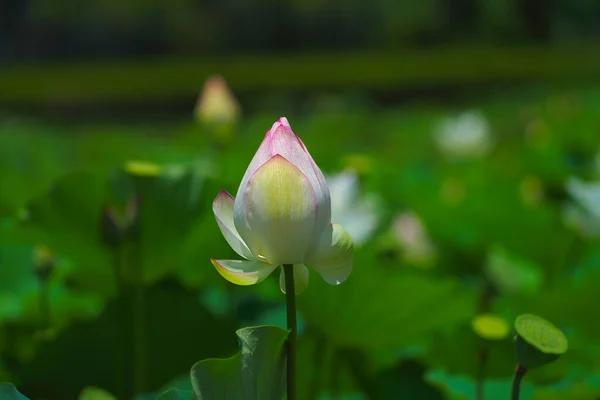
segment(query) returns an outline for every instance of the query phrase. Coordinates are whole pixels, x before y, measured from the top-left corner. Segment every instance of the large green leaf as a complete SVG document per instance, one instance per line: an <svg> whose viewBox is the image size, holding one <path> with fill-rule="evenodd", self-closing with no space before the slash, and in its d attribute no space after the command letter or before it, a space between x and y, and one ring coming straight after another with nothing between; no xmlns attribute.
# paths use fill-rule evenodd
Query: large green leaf
<svg viewBox="0 0 600 400"><path fill-rule="evenodd" d="M109 392L101 388L96 387L92 386L88 386L82 390L79 396L79 400L117 400L116 397Z"/></svg>
<svg viewBox="0 0 600 400"><path fill-rule="evenodd" d="M101 209L110 199L109 187L103 175L88 173L72 173L56 181L49 192L32 201L28 208L28 218L24 226L37 242L42 243L60 255L72 259L73 269L68 273L70 281L82 289L104 294L113 294L115 290L113 267L114 257L102 243L100 233Z"/></svg>
<svg viewBox="0 0 600 400"><path fill-rule="evenodd" d="M458 376L450 375L440 370L433 370L427 373L426 378L431 384L440 388L447 395L449 400L476 400L476 387L473 379L466 376ZM508 378L501 380L486 380L484 387L484 398L487 400L507 400L510 396L512 383L512 379ZM525 400L529 400L534 392L533 387L525 380L521 387L521 399Z"/></svg>
<svg viewBox="0 0 600 400"><path fill-rule="evenodd" d="M35 275L33 265L33 252L31 248L25 247L0 247L0 321L5 318L12 319L16 319L22 316L26 300L25 296L34 295L39 292L39 282Z"/></svg>
<svg viewBox="0 0 600 400"><path fill-rule="evenodd" d="M217 288L225 284L229 286L232 291L239 292L248 288L235 287L221 277L210 263L210 258L234 259L239 256L232 250L223 237L211 209L214 199L221 189L234 191L238 188L233 185L228 185L221 182L220 180L208 179L203 182L203 195L198 208L205 213L193 223L179 247L179 256L182 261L178 264L177 276L185 286L196 289L205 289L206 287ZM225 166L232 169L231 165ZM243 175L243 169L239 172ZM220 167L225 163L221 162Z"/></svg>
<svg viewBox="0 0 600 400"><path fill-rule="evenodd" d="M524 298L516 299L512 297L498 298L495 303L496 310L511 319L522 313L530 313L541 315L550 320L566 333L571 346L570 350L555 363L533 371L527 377L533 381L542 382L559 377L566 377L572 368L580 368L593 371L598 369L598 357L600 357L600 347L596 339L600 333L600 324L597 318L589 317L597 314L596 302L589 300L597 297L597 289L600 284L600 272L597 268L597 259L594 255L588 261L592 264L586 267L587 261L579 266L575 275L565 275L553 285L547 288L534 298Z"/></svg>
<svg viewBox="0 0 600 400"><path fill-rule="evenodd" d="M587 372L582 376L571 376L547 387L543 387L538 389L531 400L597 400L600 396L600 373L592 374Z"/></svg>
<svg viewBox="0 0 600 400"><path fill-rule="evenodd" d="M5 400L29 400L28 398L19 392L13 384L9 383L0 383L0 399Z"/></svg>
<svg viewBox="0 0 600 400"><path fill-rule="evenodd" d="M451 330L468 320L474 315L475 301L474 291L455 279L430 276L419 273L387 269L378 265L380 261L370 255L368 249L364 249L356 255L354 269L348 280L338 286L331 286L325 283L318 274L312 272L308 290L298 297L298 306L304 317L307 325L315 327L330 337L334 344L346 346L355 346L373 350L396 349L437 330Z"/></svg>
<svg viewBox="0 0 600 400"><path fill-rule="evenodd" d="M402 204L421 216L431 236L443 254L440 265L452 272L478 273L481 266L481 257L491 243L501 243L510 251L543 265L554 265L557 260L556 252L563 249L563 236L567 233L555 210L540 203L529 204L525 198L523 187L540 185L543 193L543 183L528 171L525 159L520 159L516 150L507 146L486 159L470 163L449 163L432 157L424 151L415 151L415 147L408 147L411 152L419 154L407 159L402 167L389 161L377 178L377 186L395 205ZM514 230L515 221L519 221L520 229ZM521 181L514 178L516 173L523 177ZM507 165L511 165L511 174L506 172ZM389 146L394 152L398 147Z"/></svg>
<svg viewBox="0 0 600 400"><path fill-rule="evenodd" d="M191 374L194 391L199 400L281 400L284 394L285 386L285 363L286 357L284 347L289 331L274 326L244 327L236 332L241 344L241 351L231 358L223 359L209 359L198 362L192 367Z"/></svg>
<svg viewBox="0 0 600 400"><path fill-rule="evenodd" d="M198 252L190 253L182 251L189 231L196 225L203 210L199 207L200 193L205 176L210 172L210 165L198 162L193 164L161 168L156 176L140 175L123 171L116 172L110 180L107 175L96 173L76 173L65 176L57 181L48 193L30 203L26 229L35 240L52 248L55 252L72 260L73 267L69 274L69 280L80 288L107 295L114 294L116 289L115 270L119 266L120 276L127 281L136 280L141 270L144 282L152 283L177 270L178 265L189 261L188 257L197 256ZM103 214L106 207L115 208L122 202L135 202L134 215L137 232L129 234L127 241L108 241L103 235ZM196 243L195 250L202 249L202 243ZM114 244L121 244L121 249Z"/></svg>
<svg viewBox="0 0 600 400"><path fill-rule="evenodd" d="M529 380L525 379L521 386L521 400L548 400L552 399L571 400L596 400L600 394L600 375L585 375L573 373L558 382L544 385L534 385ZM475 383L472 378L465 376L448 374L441 370L432 370L426 374L427 380L444 391L450 400L475 400ZM507 378L500 380L486 380L484 386L484 396L486 400L504 400L509 398L512 384L512 378Z"/></svg>
<svg viewBox="0 0 600 400"><path fill-rule="evenodd" d="M149 126L139 126L127 124L126 126L88 125L82 126L58 127L42 124L24 123L20 121L8 122L3 119L0 123L0 196L0 215L15 211L50 187L53 181L65 174L76 170L101 169L107 170L130 159L148 159L172 162L190 159L197 155L197 150L175 145L173 141L157 135L148 135L148 133L162 129L153 124Z"/></svg>
<svg viewBox="0 0 600 400"><path fill-rule="evenodd" d="M190 378L189 372L183 375L164 385L159 389L153 392L135 396L132 400L156 400L156 398L160 396L170 392L175 391L183 393L189 393L189 397L193 395L192 389L192 384Z"/></svg>
<svg viewBox="0 0 600 400"><path fill-rule="evenodd" d="M431 386L424 378L427 369L425 366L413 361L404 361L390 368L380 371L373 380L371 391L372 395L368 397L384 400L394 400L400 398L413 399L444 400L441 391Z"/></svg>
<svg viewBox="0 0 600 400"><path fill-rule="evenodd" d="M52 181L67 170L70 159L67 155L67 143L59 137L54 129L37 125L17 123L6 123L2 117L0 124L0 215L4 216L13 213L21 207L30 199L49 187Z"/></svg>
<svg viewBox="0 0 600 400"><path fill-rule="evenodd" d="M200 303L195 293L188 292L172 282L164 282L146 290L144 294L144 306L143 337L134 336L133 329L134 312L132 308L132 296L127 294L110 301L98 319L78 322L62 332L53 340L40 343L34 359L29 362L13 366L12 371L22 382L21 387L35 398L42 397L52 399L75 399L83 388L91 384L108 390L119 399L131 399L134 394L135 343L142 343L144 363L138 373L145 377L144 393L153 392L152 400L158 395L155 391L173 388L187 389L183 386L167 384L175 378L187 373L189 382L189 368L199 358L205 358L215 355L222 357L232 353L236 347L235 339L227 334L235 329L235 325L231 320L213 317ZM60 359L60 368L55 367Z"/></svg>
<svg viewBox="0 0 600 400"><path fill-rule="evenodd" d="M500 246L495 246L490 252L485 267L485 273L488 279L494 284L496 289L503 294L510 295L536 295L541 289L543 282L543 273L541 268L536 264L510 254Z"/></svg>
<svg viewBox="0 0 600 400"><path fill-rule="evenodd" d="M141 263L143 268L143 278L146 283L155 282L169 273L175 272L178 266L185 262L188 255L182 251L190 231L200 222L200 217L207 211L200 208L201 200L200 194L205 178L209 171L209 166L204 163L196 163L187 165L162 167L160 174L156 176L138 176L122 177L122 179L130 179L132 195L136 197L139 203L137 220L139 225L139 236L134 242L129 250L130 273L135 273L134 263ZM196 249L203 248L203 242L196 242Z"/></svg>
<svg viewBox="0 0 600 400"><path fill-rule="evenodd" d="M297 350L297 398L302 399L319 399L323 396L331 398L345 398L345 395L363 392L354 374L353 367L346 356L345 352L328 342L326 337L317 334L313 331L308 331L298 337ZM328 394L335 394L335 396L324 396ZM362 367L369 368L363 363Z"/></svg>
<svg viewBox="0 0 600 400"><path fill-rule="evenodd" d="M462 326L455 332L443 333L431 335L429 345L422 357L430 368L443 370L452 375L476 376L479 367L478 362L481 356L482 349L486 349L488 360L485 369L487 378L498 379L510 378L516 361L512 338L486 342L477 335L470 324Z"/></svg>
<svg viewBox="0 0 600 400"><path fill-rule="evenodd" d="M13 321L37 325L46 317L51 328L62 328L74 319L97 316L103 303L98 296L91 293L79 291L70 288L61 281L59 272L50 275L44 285L36 274L34 261L35 255L35 249L24 246L8 246L0 248L0 321L4 318ZM64 266L57 263L54 269L59 270ZM46 311L50 315L43 315Z"/></svg>

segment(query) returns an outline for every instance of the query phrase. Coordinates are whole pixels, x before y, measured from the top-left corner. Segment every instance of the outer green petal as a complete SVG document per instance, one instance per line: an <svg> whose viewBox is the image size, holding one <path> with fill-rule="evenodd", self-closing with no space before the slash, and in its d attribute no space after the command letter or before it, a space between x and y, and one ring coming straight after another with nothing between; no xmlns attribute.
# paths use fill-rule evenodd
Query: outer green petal
<svg viewBox="0 0 600 400"><path fill-rule="evenodd" d="M316 196L306 177L299 170L280 155L275 155L256 171L248 183L246 190L235 199L234 220L236 228L253 253L260 259L270 264L299 264L304 262L305 256L313 241L315 224L317 217Z"/></svg>
<svg viewBox="0 0 600 400"><path fill-rule="evenodd" d="M294 276L294 289L295 295L298 295L305 291L308 285L309 277L309 272L305 265L301 264L297 264L293 266ZM285 286L285 271L283 267L281 269L279 282L281 291L285 294L286 293Z"/></svg>
<svg viewBox="0 0 600 400"><path fill-rule="evenodd" d="M216 260L211 258L211 262L218 272L222 276L231 283L244 286L248 285L252 285L260 282L267 278L278 266L266 264L259 261L222 260Z"/></svg>
<svg viewBox="0 0 600 400"><path fill-rule="evenodd" d="M237 254L249 260L257 260L257 258L253 255L236 230L233 217L233 212L235 199L227 191L223 190L217 195L214 201L212 207L214 213L219 227L223 235L228 243Z"/></svg>
<svg viewBox="0 0 600 400"><path fill-rule="evenodd" d="M330 192L325 177L317 165L301 139L294 134L288 121L285 117L281 117L278 121L274 123L267 136L271 136L271 151L275 154L279 154L302 172L315 192L318 212L317 213L317 220L315 224L315 231L316 235L320 235L323 230L331 221L331 205ZM318 238L318 236L314 238L315 243Z"/></svg>
<svg viewBox="0 0 600 400"><path fill-rule="evenodd" d="M319 272L326 282L333 285L339 284L346 280L352 271L353 265L354 247L352 239L346 230L338 224L330 224L324 231L320 237L317 245L310 254L306 262L312 268Z"/></svg>

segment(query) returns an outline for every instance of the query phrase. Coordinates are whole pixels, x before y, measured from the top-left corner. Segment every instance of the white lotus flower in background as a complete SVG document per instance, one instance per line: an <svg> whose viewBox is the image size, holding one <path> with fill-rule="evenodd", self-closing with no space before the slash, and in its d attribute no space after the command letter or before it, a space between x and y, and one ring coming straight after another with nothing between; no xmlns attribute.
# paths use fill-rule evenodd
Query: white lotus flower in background
<svg viewBox="0 0 600 400"><path fill-rule="evenodd" d="M566 205L563 210L563 218L566 224L578 230L585 236L592 238L596 238L600 237L600 182L595 182L587 183L575 177L570 177L566 184L566 188L574 203Z"/></svg>
<svg viewBox="0 0 600 400"><path fill-rule="evenodd" d="M410 261L420 263L427 263L435 258L437 251L430 239L427 233L426 228L418 214L412 211L406 211L397 215L393 222L392 227L393 232L396 239L401 246L403 251L403 257Z"/></svg>
<svg viewBox="0 0 600 400"><path fill-rule="evenodd" d="M379 199L373 195L361 195L359 192L359 183L357 173L351 169L338 174L327 176L326 178L332 198L332 221L343 225L352 237L355 244L358 245L362 244L368 240L376 229L379 222L379 217L377 212Z"/></svg>
<svg viewBox="0 0 600 400"><path fill-rule="evenodd" d="M333 285L342 283L352 271L354 246L350 235L338 224L331 222L331 203L330 194L325 178L303 143L293 132L286 118L281 118L269 130L246 171L235 198L222 189L213 204L213 210L218 224L227 242L244 260L210 260L218 271L226 280L239 285L251 285L262 281L283 264L293 264L296 295L305 290L308 284L308 273L307 264L320 273L326 282ZM284 268L280 268L280 288L285 294L285 283Z"/></svg>
<svg viewBox="0 0 600 400"><path fill-rule="evenodd" d="M197 102L195 111L197 119L201 122L210 124L215 123L231 123L236 121L239 117L241 113L241 109L239 104L225 80L220 75L213 75L208 78L204 85Z"/></svg>
<svg viewBox="0 0 600 400"><path fill-rule="evenodd" d="M434 137L435 143L439 150L446 156L453 158L475 158L483 156L489 153L493 145L493 138L490 131L490 127L488 122L484 115L479 111L471 110L462 113L455 117L450 117L443 119L434 132Z"/></svg>

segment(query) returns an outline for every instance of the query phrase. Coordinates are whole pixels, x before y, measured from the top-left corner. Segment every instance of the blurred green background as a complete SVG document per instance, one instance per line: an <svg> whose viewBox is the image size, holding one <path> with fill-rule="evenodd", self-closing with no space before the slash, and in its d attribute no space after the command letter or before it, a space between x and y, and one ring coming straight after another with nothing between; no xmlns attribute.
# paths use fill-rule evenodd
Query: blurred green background
<svg viewBox="0 0 600 400"><path fill-rule="evenodd" d="M421 1L295 0L118 1L4 0L0 5L0 381L11 381L32 400L76 400L87 386L103 388L121 400L146 400L171 387L191 390L188 377L191 364L205 358L230 356L237 351L235 329L254 324L285 325L284 295L280 294L276 274L258 286L236 287L221 279L208 259L236 257L220 233L210 207L220 189L234 193L267 128L284 115L330 181L335 221L347 227L357 243L353 275L340 286L329 286L314 272L307 291L299 296L299 399L371 399L474 400L476 382L485 380L485 400L507 399L516 361L512 347L512 322L519 313L536 313L565 330L571 349L558 362L527 375L523 399L597 400L600 396L600 79L600 2L588 0L425 0Z"/></svg>

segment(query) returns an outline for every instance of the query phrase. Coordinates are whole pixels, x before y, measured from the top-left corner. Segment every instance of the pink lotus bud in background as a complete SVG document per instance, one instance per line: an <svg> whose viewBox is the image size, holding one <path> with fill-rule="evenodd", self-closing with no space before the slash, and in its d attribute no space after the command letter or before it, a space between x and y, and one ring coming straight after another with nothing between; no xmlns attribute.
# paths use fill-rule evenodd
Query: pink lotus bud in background
<svg viewBox="0 0 600 400"><path fill-rule="evenodd" d="M241 113L240 106L226 82L220 75L213 75L208 78L198 99L196 107L196 117L200 122L208 124L233 123L238 119Z"/></svg>

